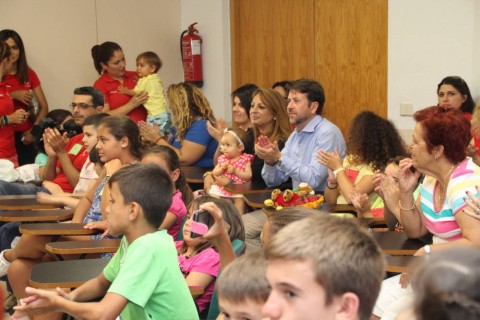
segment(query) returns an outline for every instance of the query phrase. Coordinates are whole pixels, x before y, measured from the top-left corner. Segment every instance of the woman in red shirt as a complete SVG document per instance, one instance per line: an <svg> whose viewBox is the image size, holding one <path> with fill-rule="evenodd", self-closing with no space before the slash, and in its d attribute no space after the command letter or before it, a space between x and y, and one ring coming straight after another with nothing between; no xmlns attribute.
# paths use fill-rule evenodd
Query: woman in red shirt
<svg viewBox="0 0 480 320"><path fill-rule="evenodd" d="M126 71L126 63L124 54L121 47L117 43L111 42L105 42L100 45L95 45L91 50L95 68L101 76L93 85L103 93L105 100L104 111L112 115L127 115L135 121L145 121L147 113L142 104L148 100L148 95L144 92L138 94L132 97L123 93L118 90L119 86L123 86L129 89L134 89L138 79L137 73L130 71Z"/></svg>
<svg viewBox="0 0 480 320"><path fill-rule="evenodd" d="M3 80L11 97L13 98L14 106L14 111L23 110L27 111L27 108L32 107L34 97L38 103L38 109L32 117L20 123L16 120L14 115L10 114L12 121L11 123L15 123L14 129L16 150L18 155L18 159L19 165L34 163L35 157L37 153L34 144L34 138L31 131L33 125L39 124L40 120L46 117L48 110L48 104L41 86L40 80L35 72L28 66L23 42L19 34L13 30L5 29L0 32L0 41L5 42L10 48L11 53L10 60L11 68L5 76Z"/></svg>
<svg viewBox="0 0 480 320"><path fill-rule="evenodd" d="M14 112L14 103L7 90L5 83L0 82L0 155L0 159L4 159L9 160L14 163L14 167L18 167L18 161L15 147L14 132L13 124L22 123L26 120L28 113L22 110L18 112ZM11 54L9 46L0 40L0 79L2 79L7 71L10 67L10 61L9 59Z"/></svg>

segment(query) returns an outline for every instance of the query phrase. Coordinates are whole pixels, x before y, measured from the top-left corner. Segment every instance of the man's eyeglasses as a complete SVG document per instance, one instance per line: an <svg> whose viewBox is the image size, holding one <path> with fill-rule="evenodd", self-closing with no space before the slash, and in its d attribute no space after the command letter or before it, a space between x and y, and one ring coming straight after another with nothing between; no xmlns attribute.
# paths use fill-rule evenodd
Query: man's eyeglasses
<svg viewBox="0 0 480 320"><path fill-rule="evenodd" d="M90 107L92 107L96 108L98 106L92 105L91 105L84 103L72 103L69 105L72 110L76 108L74 107L78 107L79 109L86 110Z"/></svg>

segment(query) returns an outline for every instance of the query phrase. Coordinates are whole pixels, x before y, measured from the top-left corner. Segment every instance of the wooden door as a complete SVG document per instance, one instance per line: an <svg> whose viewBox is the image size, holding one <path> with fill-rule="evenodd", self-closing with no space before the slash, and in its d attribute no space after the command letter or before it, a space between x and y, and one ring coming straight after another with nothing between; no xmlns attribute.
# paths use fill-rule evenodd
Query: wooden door
<svg viewBox="0 0 480 320"><path fill-rule="evenodd" d="M231 23L232 65L232 87L235 88L246 83L254 83L262 87L271 87L276 81L295 79L301 77L314 78L314 35L312 31L314 27L313 12L314 0L231 0Z"/></svg>
<svg viewBox="0 0 480 320"><path fill-rule="evenodd" d="M326 94L326 103L323 115L339 126L342 132L346 133L350 122L357 113L363 110L371 110L382 116L387 117L387 76L388 0L231 0L232 81L233 89L250 81L262 87L270 87L275 81L297 79L303 77L316 79L324 86Z"/></svg>

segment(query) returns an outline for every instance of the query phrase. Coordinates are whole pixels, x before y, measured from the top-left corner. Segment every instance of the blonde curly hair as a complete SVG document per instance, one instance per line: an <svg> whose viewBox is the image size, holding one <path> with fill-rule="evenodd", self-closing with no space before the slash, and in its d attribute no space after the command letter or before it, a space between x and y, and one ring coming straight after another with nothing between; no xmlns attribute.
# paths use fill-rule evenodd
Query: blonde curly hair
<svg viewBox="0 0 480 320"><path fill-rule="evenodd" d="M177 133L176 139L183 140L186 132L195 120L202 119L209 120L213 125L216 121L216 120L210 105L208 101L201 91L195 86L184 82L170 85L167 91L167 97L169 101L173 118L173 123Z"/></svg>

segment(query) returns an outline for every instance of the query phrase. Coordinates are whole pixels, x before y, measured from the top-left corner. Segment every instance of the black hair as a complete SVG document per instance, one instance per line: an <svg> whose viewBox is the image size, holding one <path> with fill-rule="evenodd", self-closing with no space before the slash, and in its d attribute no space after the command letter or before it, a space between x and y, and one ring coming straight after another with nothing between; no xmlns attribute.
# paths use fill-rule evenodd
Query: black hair
<svg viewBox="0 0 480 320"><path fill-rule="evenodd" d="M156 228L160 227L172 203L173 187L172 181L166 171L155 165L140 164L136 163L122 168L114 173L109 180L109 187L112 188L113 184L117 183L125 204L135 202L139 204L143 211L145 218L149 224Z"/></svg>
<svg viewBox="0 0 480 320"><path fill-rule="evenodd" d="M97 88L89 86L85 86L83 87L79 87L75 89L74 90L74 95L86 95L91 97L92 98L92 102L95 107L102 106L104 106L104 98L103 93L98 90Z"/></svg>
<svg viewBox="0 0 480 320"><path fill-rule="evenodd" d="M106 117L100 121L99 126L103 125L109 129L110 134L114 136L117 141L121 140L124 137L128 138L129 144L129 150L132 155L137 159L141 158L144 148L144 146L141 140L138 125L132 119L124 115L119 116L112 116Z"/></svg>
<svg viewBox="0 0 480 320"><path fill-rule="evenodd" d="M472 114L475 106L470 90L467 84L461 77L457 76L448 76L439 83L437 87L437 94L442 85L450 85L460 92L461 96L466 95L467 97L459 109L463 112L466 112Z"/></svg>
<svg viewBox="0 0 480 320"><path fill-rule="evenodd" d="M251 106L251 105L253 98L253 94L258 88L258 86L254 84L249 83L237 88L231 94L232 100L232 102L235 97L238 97L240 101L240 105L244 108L248 117L250 117L249 113Z"/></svg>
<svg viewBox="0 0 480 320"><path fill-rule="evenodd" d="M99 126L102 120L110 115L106 113L97 113L99 114L94 114L87 117L84 122L83 125L84 126L88 126L90 125L95 127L96 128Z"/></svg>
<svg viewBox="0 0 480 320"><path fill-rule="evenodd" d="M186 179L185 175L182 171L180 165L180 161L175 151L169 147L161 145L154 145L144 153L142 157L152 154L160 155L167 165L171 172L177 169L181 170L178 179L174 182L175 186L182 194L182 199L184 203L187 208L193 199L193 194L191 189Z"/></svg>
<svg viewBox="0 0 480 320"><path fill-rule="evenodd" d="M20 36L16 31L9 29L5 29L0 31L0 42L4 42L10 38L14 40L19 50L19 57L17 61L16 75L22 84L28 81L28 73L29 67L27 62L24 44Z"/></svg>
<svg viewBox="0 0 480 320"><path fill-rule="evenodd" d="M122 51L122 49L117 43L108 41L98 45L93 46L91 50L91 54L94 62L94 66L98 73L102 75L102 67L100 63L107 64L114 54L114 52L118 50Z"/></svg>
<svg viewBox="0 0 480 320"><path fill-rule="evenodd" d="M310 103L314 102L318 102L319 105L316 113L321 116L324 104L326 100L324 90L322 86L319 82L313 80L302 78L303 79L296 80L290 83L289 91L297 91L301 93L306 94L308 99Z"/></svg>

